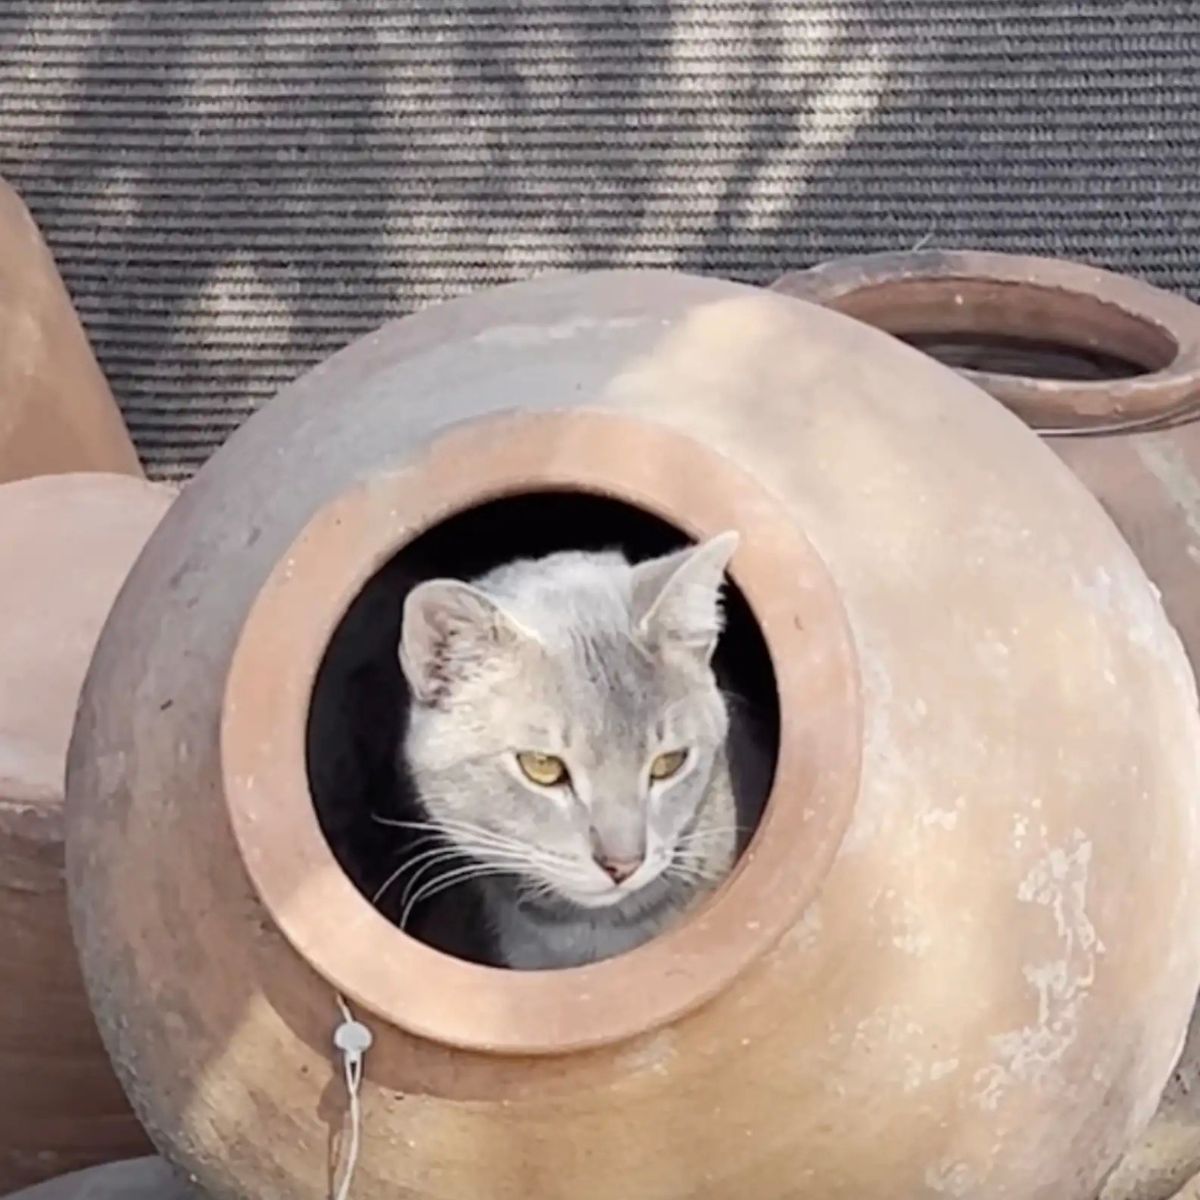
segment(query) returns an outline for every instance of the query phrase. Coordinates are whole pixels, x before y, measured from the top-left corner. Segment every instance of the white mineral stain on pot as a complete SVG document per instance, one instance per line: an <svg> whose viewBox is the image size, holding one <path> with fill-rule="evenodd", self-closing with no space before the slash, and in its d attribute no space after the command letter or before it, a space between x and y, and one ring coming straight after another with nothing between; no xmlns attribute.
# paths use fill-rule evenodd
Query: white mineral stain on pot
<svg viewBox="0 0 1200 1200"><path fill-rule="evenodd" d="M1095 979L1096 958L1106 951L1086 911L1087 887L1093 846L1084 833L1076 828L1066 846L1052 848L1035 863L1018 885L1017 894L1019 902L1044 907L1052 918L1059 955L1024 965L1023 974L1038 1002L1034 1021L988 1039L995 1061L975 1074L975 1102L986 1111L995 1111L1009 1086L1018 1083L1057 1086L1060 1065L1078 1036L1079 1012Z"/></svg>
<svg viewBox="0 0 1200 1200"><path fill-rule="evenodd" d="M1025 838L1028 832L1029 825L1028 818L1021 814L1015 813L1013 819L1013 827L1012 840L1014 848L1018 851L1022 850L1024 846Z"/></svg>
<svg viewBox="0 0 1200 1200"><path fill-rule="evenodd" d="M924 827L936 827L946 831L953 831L958 825L960 809L964 806L961 797L954 808L945 808L931 809L919 814L918 819L919 824Z"/></svg>
<svg viewBox="0 0 1200 1200"><path fill-rule="evenodd" d="M983 1179L966 1162L953 1160L943 1160L926 1169L924 1176L925 1184L936 1194L956 1198L969 1196L981 1186Z"/></svg>
<svg viewBox="0 0 1200 1200"><path fill-rule="evenodd" d="M666 1028L638 1042L622 1053L619 1060L621 1073L628 1072L650 1071L655 1074L664 1074L677 1055L676 1040L673 1030Z"/></svg>
<svg viewBox="0 0 1200 1200"><path fill-rule="evenodd" d="M107 795L117 791L126 775L126 765L127 757L124 751L119 751L100 755L97 760L97 773L100 793Z"/></svg>
<svg viewBox="0 0 1200 1200"><path fill-rule="evenodd" d="M903 1090L910 1094L953 1074L959 1069L960 1061L957 1057L929 1062L921 1058L910 1059L906 1066Z"/></svg>
<svg viewBox="0 0 1200 1200"><path fill-rule="evenodd" d="M1012 647L989 631L985 639L977 644L977 660L980 667L991 676L1001 679L1007 678L1011 670Z"/></svg>
<svg viewBox="0 0 1200 1200"><path fill-rule="evenodd" d="M892 945L907 955L918 957L925 955L933 943L932 937L926 932L909 931L892 939Z"/></svg>
<svg viewBox="0 0 1200 1200"><path fill-rule="evenodd" d="M819 901L812 901L785 936L785 940L789 948L807 951L815 947L823 929L823 925Z"/></svg>
<svg viewBox="0 0 1200 1200"><path fill-rule="evenodd" d="M630 317L602 319L581 316L549 325L526 323L491 327L476 334L473 340L479 346L519 349L537 346L546 342L561 341L585 335L591 337L619 333L634 328L641 323L637 318Z"/></svg>
<svg viewBox="0 0 1200 1200"><path fill-rule="evenodd" d="M1192 472L1184 456L1177 447L1165 439L1151 438L1135 439L1134 443L1136 454L1162 485L1183 515L1191 535L1200 541L1200 482Z"/></svg>

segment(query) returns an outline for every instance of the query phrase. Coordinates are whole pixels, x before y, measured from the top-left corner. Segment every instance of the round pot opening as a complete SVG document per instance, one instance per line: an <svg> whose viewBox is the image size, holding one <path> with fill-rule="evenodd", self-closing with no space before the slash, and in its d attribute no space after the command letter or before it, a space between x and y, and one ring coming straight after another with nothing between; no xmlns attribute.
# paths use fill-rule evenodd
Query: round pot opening
<svg viewBox="0 0 1200 1200"><path fill-rule="evenodd" d="M484 920L472 907L473 891L462 879L472 860L453 853L449 841L413 825L429 820L397 755L412 700L397 657L403 598L419 582L434 578L474 579L505 563L570 550L595 552L618 549L633 563L681 549L693 540L663 519L611 497L578 492L548 491L509 495L448 516L400 549L362 588L333 633L314 684L307 731L308 782L322 831L341 867L364 898L392 923L434 948L484 965L497 965ZM721 689L731 700L731 758L738 800L739 858L759 824L774 774L779 741L779 706L776 678L763 635L742 591L730 581L725 590L725 628L712 664Z"/></svg>
<svg viewBox="0 0 1200 1200"><path fill-rule="evenodd" d="M793 926L822 883L851 818L858 784L862 716L856 661L841 599L823 564L785 506L738 467L680 432L621 414L576 411L495 416L455 426L423 449L351 488L318 510L268 575L245 620L228 672L221 722L223 794L242 864L269 918L320 978L366 1011L408 1032L449 1046L497 1053L553 1054L613 1043L676 1020L735 982ZM403 712L399 673L389 675L393 712L380 716L373 757L347 797L316 776L339 776L338 755L375 716L355 709L338 679L356 626L364 631L366 679L396 657L404 574L476 576L499 558L559 548L617 543L636 559L731 529L742 536L730 567L729 624L719 669L767 708L770 741L777 744L770 794L751 842L718 892L658 936L617 957L563 970L505 970L449 955L407 934L371 903L356 842L387 774L374 773Z"/></svg>
<svg viewBox="0 0 1200 1200"><path fill-rule="evenodd" d="M899 339L955 370L1066 381L1091 382L1134 378L1155 369L1097 349L1073 346L1041 338L979 331L972 333L898 333Z"/></svg>
<svg viewBox="0 0 1200 1200"><path fill-rule="evenodd" d="M890 333L953 369L989 374L1075 382L1099 382L1129 379L1166 370L1180 352L1176 339L1159 324L1089 293L996 279L946 278L884 279L841 294L832 302L838 310Z"/></svg>

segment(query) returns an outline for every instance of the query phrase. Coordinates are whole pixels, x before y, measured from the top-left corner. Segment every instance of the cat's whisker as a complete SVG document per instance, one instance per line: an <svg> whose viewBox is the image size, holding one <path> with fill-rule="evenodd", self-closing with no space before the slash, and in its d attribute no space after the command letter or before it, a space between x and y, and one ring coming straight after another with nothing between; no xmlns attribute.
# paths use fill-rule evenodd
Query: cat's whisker
<svg viewBox="0 0 1200 1200"><path fill-rule="evenodd" d="M419 888L422 879L445 864L464 859L471 862L471 857L464 852L456 848L441 848L440 852L426 857L421 865L413 864L416 868L406 883L400 899L400 905L402 909L407 903L409 898L415 889Z"/></svg>
<svg viewBox="0 0 1200 1200"><path fill-rule="evenodd" d="M526 866L526 860L523 856L507 852L502 854L493 851L486 854L476 852L469 852L460 848L455 849L428 862L417 871L407 883L401 899L401 906L407 905L409 897L419 885L418 881L442 863L457 857L462 857L481 865L501 867L506 871L520 872Z"/></svg>
<svg viewBox="0 0 1200 1200"><path fill-rule="evenodd" d="M373 902L377 903L391 886L408 871L415 871L408 883L401 899L401 905L405 904L412 889L422 877L442 863L457 858L472 858L470 850L449 842L442 837L438 845L407 858L388 878L374 895ZM429 841L429 837L417 841Z"/></svg>
<svg viewBox="0 0 1200 1200"><path fill-rule="evenodd" d="M558 888L546 880L540 880L531 885L524 885L518 889L519 893L519 902L535 900L554 897L560 894Z"/></svg>
<svg viewBox="0 0 1200 1200"><path fill-rule="evenodd" d="M706 828L683 834L678 838L677 844L682 846L704 841L734 836L745 831L745 827L739 826L724 826L722 827Z"/></svg>
<svg viewBox="0 0 1200 1200"><path fill-rule="evenodd" d="M675 853L664 874L674 871L678 877L682 877L686 873L690 877L708 882L715 882L725 877L727 873L710 862L705 858L699 856Z"/></svg>
<svg viewBox="0 0 1200 1200"><path fill-rule="evenodd" d="M468 849L475 845L493 847L499 849L508 849L518 852L529 852L532 848L520 840L508 837L473 823L453 818L442 818L435 821L419 821L385 818L376 813L371 816L380 824L417 831L421 830L450 839L457 835L460 842L468 845Z"/></svg>
<svg viewBox="0 0 1200 1200"><path fill-rule="evenodd" d="M406 872L410 870L420 862L432 856L457 857L461 856L462 852L455 849L440 846L432 850L424 852L406 860L390 874L383 884L376 891L372 898L373 903L378 904L384 895Z"/></svg>
<svg viewBox="0 0 1200 1200"><path fill-rule="evenodd" d="M454 886L483 877L511 873L511 868L482 866L473 863L470 866L455 868L427 881L411 898L403 910L399 928L404 929L412 912L416 905Z"/></svg>

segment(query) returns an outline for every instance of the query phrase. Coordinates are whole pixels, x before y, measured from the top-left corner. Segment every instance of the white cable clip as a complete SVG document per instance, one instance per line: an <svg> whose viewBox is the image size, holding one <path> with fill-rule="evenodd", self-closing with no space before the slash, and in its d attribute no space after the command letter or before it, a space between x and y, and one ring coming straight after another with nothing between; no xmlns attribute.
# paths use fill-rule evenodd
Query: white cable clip
<svg viewBox="0 0 1200 1200"><path fill-rule="evenodd" d="M341 1180L334 1193L334 1200L347 1200L359 1153L361 1133L361 1116L359 1094L362 1076L363 1058L373 1042L373 1036L369 1028L355 1020L344 998L338 993L336 999L343 1019L334 1031L333 1045L342 1055L345 1079L349 1103L350 1127L350 1143Z"/></svg>

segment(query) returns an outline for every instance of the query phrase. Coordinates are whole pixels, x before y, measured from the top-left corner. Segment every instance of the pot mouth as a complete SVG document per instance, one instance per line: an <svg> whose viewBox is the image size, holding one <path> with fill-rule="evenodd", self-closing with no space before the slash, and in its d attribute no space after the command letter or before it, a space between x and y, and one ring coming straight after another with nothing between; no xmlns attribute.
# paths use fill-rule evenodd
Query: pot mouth
<svg viewBox="0 0 1200 1200"><path fill-rule="evenodd" d="M337 991L378 1018L423 1038L461 1049L523 1055L564 1053L622 1041L674 1021L712 998L768 953L799 918L822 884L850 820L858 788L862 717L857 665L846 613L826 567L780 501L724 456L671 429L630 416L578 411L493 416L453 426L407 461L358 483L315 514L263 584L241 632L227 678L220 733L224 795L244 868L269 915L299 955ZM537 492L576 492L614 499L664 521L698 541L732 527L742 536L729 573L750 607L771 659L779 696L779 748L770 795L755 835L724 885L691 915L631 952L587 966L544 971L503 970L451 957L400 931L356 889L324 837L310 791L306 749L309 709L316 677L333 634L360 590L399 550L450 517L491 500Z"/></svg>
<svg viewBox="0 0 1200 1200"><path fill-rule="evenodd" d="M1200 309L1187 300L1132 278L1072 262L986 252L933 250L854 257L783 275L772 290L818 303L894 335L965 375L1040 432L1061 435L1111 432L1176 423L1195 416L1200 392Z"/></svg>

